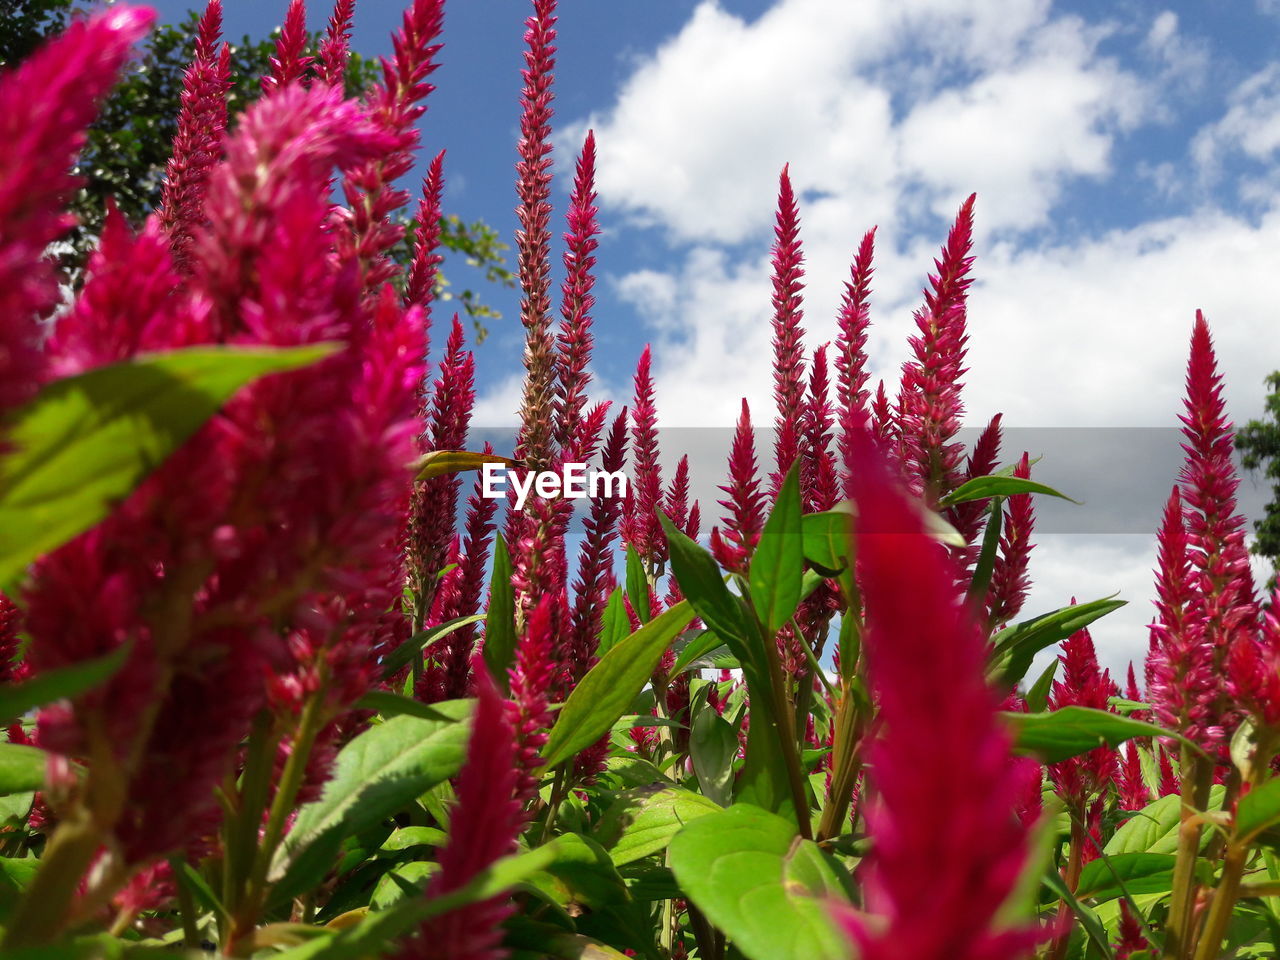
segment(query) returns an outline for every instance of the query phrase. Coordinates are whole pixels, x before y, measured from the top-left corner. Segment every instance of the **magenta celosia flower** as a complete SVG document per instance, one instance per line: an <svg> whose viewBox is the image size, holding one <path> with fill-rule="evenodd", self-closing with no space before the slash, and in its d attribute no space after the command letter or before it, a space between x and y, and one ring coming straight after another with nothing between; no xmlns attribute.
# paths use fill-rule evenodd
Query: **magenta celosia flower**
<svg viewBox="0 0 1280 960"><path fill-rule="evenodd" d="M417 304L430 314L430 305L443 256L439 251L441 231L444 150L433 158L423 182L422 195L418 210L418 226L413 258L406 283L405 298L406 305ZM424 354L429 352L429 342L423 345Z"/></svg>
<svg viewBox="0 0 1280 960"><path fill-rule="evenodd" d="M584 459L579 451L595 442L596 438L579 436L582 414L587 402L586 389L591 379L587 369L593 345L591 333L595 258L599 231L594 183L595 169L595 142L593 132L588 131L578 161L566 219L569 228L564 237L566 248L564 259L566 275L562 288L562 321L558 341L558 395L553 405L556 441L569 462L580 462Z"/></svg>
<svg viewBox="0 0 1280 960"><path fill-rule="evenodd" d="M20 644L19 633L22 619L20 611L7 595L0 593L0 684L12 684L24 679L26 672L25 664L19 661Z"/></svg>
<svg viewBox="0 0 1280 960"><path fill-rule="evenodd" d="M406 553L406 563L410 583L423 613L429 609L438 574L445 567L445 552L453 534L461 481L458 476L442 476L429 479L418 485L413 496ZM424 446L432 450L460 450L465 448L474 399L474 355L463 349L464 337L461 322L455 313L444 356L439 366L439 375L432 386Z"/></svg>
<svg viewBox="0 0 1280 960"><path fill-rule="evenodd" d="M525 363L527 372L520 412L520 433L516 455L530 462L535 469L544 469L552 462L552 419L555 385L555 344L551 329L550 298L550 202L551 166L550 119L555 60L555 0L534 0L534 14L526 20L524 84L521 99L519 158L517 165L518 223L516 238L519 283L522 294L520 316L526 332Z"/></svg>
<svg viewBox="0 0 1280 960"><path fill-rule="evenodd" d="M803 442L801 485L805 512L818 512L830 509L841 497L835 457L831 449L832 431L834 419L829 398L828 370L825 346L815 351L810 375L808 395L803 423Z"/></svg>
<svg viewBox="0 0 1280 960"><path fill-rule="evenodd" d="M1226 417L1221 381L1208 326L1201 312L1197 311L1186 378L1186 412L1183 416L1186 458L1179 478L1184 502L1190 561L1200 599L1199 613L1203 620L1203 642L1212 652L1212 670L1219 678L1213 702L1205 702L1213 723L1222 727L1224 738L1229 738L1241 716L1227 688L1231 678L1225 675L1233 646L1257 643L1257 609L1245 535L1245 519L1237 508L1235 495L1239 482L1232 459L1234 440L1232 425Z"/></svg>
<svg viewBox="0 0 1280 960"><path fill-rule="evenodd" d="M622 538L634 547L640 556L652 562L661 562L665 557L666 542L656 513L661 506L662 484L654 391L650 369L651 355L650 348L647 344L639 359L634 379L634 400L631 408L633 465L622 525Z"/></svg>
<svg viewBox="0 0 1280 960"><path fill-rule="evenodd" d="M957 548L956 557L966 575L979 554L978 537L982 530L989 502L980 500L955 505L945 511L945 517L964 538L969 546L965 548ZM962 482L976 477L993 474L999 462L1002 433L1001 426L1002 414L995 414L979 436L972 449L963 472Z"/></svg>
<svg viewBox="0 0 1280 960"><path fill-rule="evenodd" d="M168 163L158 212L160 221L168 235L176 264L181 268L187 263L193 231L204 223L203 207L209 173L221 156L222 140L227 124L227 93L231 87L229 45L220 43L222 16L221 0L209 0L198 29L193 60L185 73L172 155Z"/></svg>
<svg viewBox="0 0 1280 960"><path fill-rule="evenodd" d="M427 886L426 897L433 898L460 890L513 849L524 820L516 792L518 770L517 735L506 707L481 661L475 664L478 699L466 761L455 787L457 799L450 819L448 840L438 857L439 868ZM499 946L503 937L502 922L514 909L505 895L456 909L427 921L419 933L404 944L397 956L403 960L503 960L509 953Z"/></svg>
<svg viewBox="0 0 1280 960"><path fill-rule="evenodd" d="M711 548L719 563L727 569L746 574L749 559L763 528L765 505L758 478L754 439L748 404L744 397L732 444L728 465L729 483L719 487L728 497L718 502L726 511L724 535L714 527L711 534Z"/></svg>
<svg viewBox="0 0 1280 960"><path fill-rule="evenodd" d="M393 58L382 60L382 80L367 93L369 115L397 145L364 163L344 167L343 192L347 207L335 210L335 257L338 263L358 263L366 291L375 292L400 271L387 253L403 237L403 229L390 215L409 202L409 192L393 188L393 184L412 169L414 161L412 151L419 137L414 125L426 110L421 103L435 87L426 81L439 65L434 60L443 45L437 42L443 26L443 0L415 0L403 15L401 28L393 38Z"/></svg>
<svg viewBox="0 0 1280 960"><path fill-rule="evenodd" d="M1228 680L1230 693L1251 717L1256 727L1263 729L1280 727L1280 618L1276 615L1280 607L1280 588L1273 592L1270 606L1265 610L1257 642L1236 642L1231 648L1228 661Z"/></svg>
<svg viewBox="0 0 1280 960"><path fill-rule="evenodd" d="M854 435L865 421L869 410L870 394L865 388L869 375L867 368L867 331L870 315L869 298L873 266L875 227L863 236L852 264L850 280L846 283L838 317L835 362L838 406L837 419L840 431L840 466L843 497L851 496L850 462Z"/></svg>
<svg viewBox="0 0 1280 960"><path fill-rule="evenodd" d="M519 772L515 794L522 806L536 795L538 784L533 772L540 766L539 752L546 741L546 731L551 722L549 693L557 667L555 653L554 616L557 598L545 594L533 608L527 619L517 644L514 664L509 672L511 700L508 710L517 745L516 762Z"/></svg>
<svg viewBox="0 0 1280 960"><path fill-rule="evenodd" d="M871 406L870 432L880 448L886 451L896 451L900 436L900 429L895 415L887 395L885 384L882 379L878 384L876 393Z"/></svg>
<svg viewBox="0 0 1280 960"><path fill-rule="evenodd" d="M354 0L336 0L329 21L324 40L320 43L318 62L318 75L323 82L331 85L342 86L345 78L349 57L349 47L350 33L354 10Z"/></svg>
<svg viewBox="0 0 1280 960"><path fill-rule="evenodd" d="M1117 940L1113 947L1115 954L1116 960L1127 960L1135 953L1149 949L1150 945L1143 931L1143 927L1130 908L1128 899L1120 899L1120 920L1117 931Z"/></svg>
<svg viewBox="0 0 1280 960"><path fill-rule="evenodd" d="M959 467L964 445L952 442L960 427L963 411L960 397L967 339L966 326L966 293L970 278L973 208L975 198L972 194L961 207L940 258L934 262L939 274L930 277L930 289L925 291L925 305L914 316L921 335L910 339L914 359L904 365L898 404L898 417L904 466L913 485L931 503L961 483Z"/></svg>
<svg viewBox="0 0 1280 960"><path fill-rule="evenodd" d="M771 475L771 495L776 497L783 477L801 453L801 423L805 411L802 309L803 272L798 213L787 166L780 173L774 244L772 249L773 361L774 395L777 407L775 450L776 471Z"/></svg>
<svg viewBox="0 0 1280 960"><path fill-rule="evenodd" d="M58 301L58 285L53 264L46 256L47 247L75 222L64 210L80 180L70 173L101 99L110 91L133 45L145 32L155 16L150 11L120 5L86 20L74 20L63 35L45 45L16 68L0 75L0 209L0 414L32 396L42 376L43 362L38 350L41 333L35 319L49 313Z"/></svg>
<svg viewBox="0 0 1280 960"><path fill-rule="evenodd" d="M1080 706L1100 710L1110 710L1109 698L1118 692L1107 671L1100 669L1091 637L1087 629L1081 629L1063 642L1058 659L1062 669L1059 677L1052 686L1048 700L1049 709L1056 710L1071 706ZM1082 755L1048 765L1049 775L1061 797L1076 816L1083 816L1089 801L1112 781L1117 773L1119 757L1115 748L1104 744Z"/></svg>
<svg viewBox="0 0 1280 960"><path fill-rule="evenodd" d="M1217 683L1212 673L1212 651L1205 647L1201 601L1193 581L1182 499L1176 486L1167 501L1157 541L1156 599L1157 621L1150 626L1151 642L1146 665L1147 698L1157 722L1170 729L1178 730L1207 747L1221 737L1221 729L1214 726L1208 710L1208 702L1216 691Z"/></svg>
<svg viewBox="0 0 1280 960"><path fill-rule="evenodd" d="M158 235L147 231L133 240L119 223L89 284L98 288L64 341L90 362L122 352L111 318L148 333L148 346L209 342L280 345L337 340L347 348L318 366L258 382L244 391L98 527L41 560L28 592L32 661L38 671L65 666L131 643L130 659L105 687L41 712L38 733L43 747L92 761L114 766L127 791L123 810L94 810L103 830L114 832L125 864L136 864L209 834L218 814L212 787L224 777L253 716L268 695L285 709L326 682L325 709L339 712L366 688L393 597L384 573L395 563L396 536L408 491L418 384L422 377L420 312L404 311L390 288L374 303L362 302L356 274L330 267L329 181L333 164L360 160L388 147L386 136L333 88L285 87L248 110L209 183L208 222L194 238L189 293L167 314L134 318L135 307L164 303L150 285L172 267ZM129 301L127 283L110 256L156 267L135 281L140 296Z"/></svg>
<svg viewBox="0 0 1280 960"><path fill-rule="evenodd" d="M304 79L311 65L313 59L305 55L307 40L305 0L290 0L284 23L276 42L276 54L271 59L272 72L262 79L262 89L268 93Z"/></svg>
<svg viewBox="0 0 1280 960"><path fill-rule="evenodd" d="M1014 815L1027 786L1029 768L1014 763L1009 732L999 722L996 697L985 679L986 643L956 589L956 571L943 550L925 534L918 507L895 485L871 438L863 433L853 450L854 499L857 506L857 547L866 614L865 648L872 688L879 701L880 736L870 747L870 782L875 794L866 818L875 849L865 866L865 915L851 916L848 925L862 960L909 957L913 960L1022 957L1038 939L1035 929L998 927L1000 909L1013 892L1028 858L1027 834ZM947 817L937 817L937 797L947 797Z"/></svg>
<svg viewBox="0 0 1280 960"><path fill-rule="evenodd" d="M1035 545L1030 541L1035 521L1034 505L1030 494L1015 494L1008 499L1005 507L998 554L993 568L988 597L988 624L993 629L1013 620L1021 610L1031 584L1028 571L1030 555ZM1013 470L1016 477L1030 478L1030 459L1025 451Z"/></svg>

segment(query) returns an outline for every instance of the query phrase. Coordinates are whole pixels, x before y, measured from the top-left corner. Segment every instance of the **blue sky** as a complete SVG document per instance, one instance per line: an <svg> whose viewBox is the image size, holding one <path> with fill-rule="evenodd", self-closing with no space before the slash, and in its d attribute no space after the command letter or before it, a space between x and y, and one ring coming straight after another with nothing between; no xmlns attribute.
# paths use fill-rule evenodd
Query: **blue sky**
<svg viewBox="0 0 1280 960"><path fill-rule="evenodd" d="M1180 3L1017 0L564 0L561 5L556 112L558 170L565 171L588 125L599 138L602 239L596 318L598 396L626 400L630 372L643 343L653 342L662 422L672 427L727 427L745 394L760 417L768 417L768 249L778 171L787 161L799 191L808 274L806 317L811 348L828 340L850 255L864 229L879 224L872 347L873 374L894 385L924 275L962 197L977 190L976 284L971 297L967 404L975 424L1002 410L1013 427L1175 428L1194 309L1205 309L1218 344L1231 414L1242 421L1261 412L1263 376L1280 365L1276 336L1280 289L1280 0L1190 0ZM424 154L448 148L446 208L512 233L514 150L524 1L454 0L446 10L445 46L423 130ZM1033 562L1032 612L1120 591L1131 606L1094 632L1113 668L1145 650L1154 537L1132 532L1098 536L1044 534ZM515 411L521 341L513 294L485 291L505 315L479 350L481 424L507 424ZM286 0L226 0L228 36L265 35L283 16ZM382 54L400 15L397 2L358 2L355 47ZM1133 499L1133 512L1154 530L1170 476ZM723 471L718 449L694 466L707 504ZM164 0L161 16L180 18L189 4ZM562 223L567 177L557 186L557 224ZM309 10L312 28L323 25L327 5ZM1045 468L1052 477L1052 442L1044 438Z"/></svg>

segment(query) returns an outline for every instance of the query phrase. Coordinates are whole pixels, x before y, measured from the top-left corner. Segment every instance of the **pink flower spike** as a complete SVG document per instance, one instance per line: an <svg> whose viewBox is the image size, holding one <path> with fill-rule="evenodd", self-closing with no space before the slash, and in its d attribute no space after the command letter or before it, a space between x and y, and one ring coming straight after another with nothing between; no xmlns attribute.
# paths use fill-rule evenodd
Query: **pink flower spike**
<svg viewBox="0 0 1280 960"><path fill-rule="evenodd" d="M711 545L718 562L729 570L746 574L749 559L763 529L765 505L763 495L760 491L754 442L755 438L747 402L744 397L732 444L728 467L729 482L719 488L728 498L717 502L727 511L724 534L714 527L711 537Z"/></svg>
<svg viewBox="0 0 1280 960"><path fill-rule="evenodd" d="M1106 711L1110 710L1109 699L1116 691L1108 672L1100 669L1091 637L1087 629L1082 629L1062 643L1059 661L1062 669L1059 679L1054 682L1049 697L1049 708L1054 711L1070 706L1079 706ZM1081 755L1048 766L1049 774L1060 795L1075 815L1083 816L1089 802L1116 777L1119 757L1115 748L1105 744Z"/></svg>
<svg viewBox="0 0 1280 960"><path fill-rule="evenodd" d="M432 160L422 186L423 195L418 208L418 226L414 254L406 284L405 305L417 304L429 313L440 265L444 258L440 251L444 151L440 151ZM423 346L424 355L429 352L429 342Z"/></svg>
<svg viewBox="0 0 1280 960"><path fill-rule="evenodd" d="M507 708L482 662L475 663L472 671L477 678L478 699L466 761L456 784L457 801L450 820L448 841L438 856L439 869L427 886L426 897L433 898L460 890L504 856L514 851L523 820L520 803L516 799L517 762L516 737ZM417 936L407 941L397 955L400 960L501 960L509 954L500 945L503 935L501 924L513 909L505 895L452 910L426 922Z"/></svg>
<svg viewBox="0 0 1280 960"><path fill-rule="evenodd" d="M657 516L657 510L661 506L662 482L653 383L650 370L651 353L647 344L638 362L634 380L635 393L632 408L632 455L634 464L622 528L623 539L634 547L641 557L657 562L665 558L665 541Z"/></svg>
<svg viewBox="0 0 1280 960"><path fill-rule="evenodd" d="M344 84L349 57L349 46L351 26L354 13L355 0L336 0L329 20L325 38L320 44L318 73L322 81L331 85L340 86Z"/></svg>
<svg viewBox="0 0 1280 960"><path fill-rule="evenodd" d="M593 346L591 310L594 304L594 253L598 246L599 225L596 219L594 180L595 170L595 142L593 132L588 131L577 165L567 218L569 230L565 235L566 250L564 257L566 277L562 287L562 315L557 362L559 383L555 405L556 441L563 451L577 451L589 438L579 436L580 423L587 401L586 390L591 378L587 369ZM580 453L571 452L567 455L572 463L580 460Z"/></svg>
<svg viewBox="0 0 1280 960"><path fill-rule="evenodd" d="M774 395L777 406L775 453L776 470L771 476L771 495L775 498L784 476L801 452L800 424L805 413L802 308L803 272L798 211L789 175L789 168L784 166L780 175L774 246L772 252L773 276L773 351Z"/></svg>
<svg viewBox="0 0 1280 960"><path fill-rule="evenodd" d="M835 360L840 444L841 477L844 497L851 496L850 464L854 432L858 430L866 417L871 397L865 386L869 376L866 368L868 360L866 347L870 313L869 308L870 286L873 269L875 227L863 236L851 268L851 277L846 286L839 313Z"/></svg>
<svg viewBox="0 0 1280 960"><path fill-rule="evenodd" d="M832 430L834 424L829 397L829 384L825 345L814 352L803 424L803 438L801 488L806 512L820 512L830 509L841 498L835 456L831 450Z"/></svg>
<svg viewBox="0 0 1280 960"><path fill-rule="evenodd" d="M998 926L1001 909L1017 887L1028 858L1027 833L1015 816L1034 766L1016 763L1009 734L997 716L998 701L985 679L986 643L956 589L956 572L944 551L924 532L920 510L892 480L885 460L865 432L854 446L854 499L857 509L857 549L866 608L865 648L873 693L879 699L882 734L870 747L870 781L875 793L866 817L875 852L865 865L865 915L850 916L847 924L862 960L1011 960L1027 955L1040 938L1035 928ZM949 816L934 816L936 797L946 793ZM920 922L927 903L929 923Z"/></svg>
<svg viewBox="0 0 1280 960"><path fill-rule="evenodd" d="M1031 494L1015 494L1008 499L1005 509L998 554L993 570L988 597L988 623L993 629L1013 620L1021 610L1032 582L1028 572L1030 556L1035 544L1030 541L1036 518ZM1030 476L1029 455L1024 452L1014 470L1014 476L1025 478Z"/></svg>
<svg viewBox="0 0 1280 960"><path fill-rule="evenodd" d="M53 265L46 255L47 247L75 222L65 209L80 181L70 173L101 102L113 86L135 42L144 35L155 17L150 10L118 5L85 20L74 20L61 36L47 43L16 68L0 73L0 218L0 414L32 395L42 376L43 362L37 348L43 333L34 321L48 314L58 302L58 287Z"/></svg>
<svg viewBox="0 0 1280 960"><path fill-rule="evenodd" d="M545 469L553 460L553 412L556 372L550 310L550 241L551 127L556 31L555 0L534 0L534 15L526 20L524 81L517 174L517 245L519 285L522 292L520 315L526 334L524 362L527 371L520 411L520 431L517 456L530 462L535 469Z"/></svg>
<svg viewBox="0 0 1280 960"><path fill-rule="evenodd" d="M227 125L227 94L232 85L230 75L230 46L219 43L222 20L222 0L209 0L198 29L193 61L185 73L172 155L167 165L159 212L159 220L169 237L175 260L179 267L186 267L194 231L206 222L203 209L210 171L222 156L222 141Z"/></svg>
<svg viewBox="0 0 1280 960"><path fill-rule="evenodd" d="M270 75L262 79L263 91L268 94L289 84L303 79L313 60L305 54L308 37L306 26L305 0L290 0L285 20L276 43L276 55L271 58L272 71Z"/></svg>
<svg viewBox="0 0 1280 960"><path fill-rule="evenodd" d="M516 761L519 771L516 794L522 806L536 795L538 784L533 772L540 766L539 752L546 741L546 729L550 726L552 717L549 707L551 686L556 672L555 640L553 620L557 598L544 593L528 617L516 648L514 666L509 670L511 698L509 709L518 749Z"/></svg>

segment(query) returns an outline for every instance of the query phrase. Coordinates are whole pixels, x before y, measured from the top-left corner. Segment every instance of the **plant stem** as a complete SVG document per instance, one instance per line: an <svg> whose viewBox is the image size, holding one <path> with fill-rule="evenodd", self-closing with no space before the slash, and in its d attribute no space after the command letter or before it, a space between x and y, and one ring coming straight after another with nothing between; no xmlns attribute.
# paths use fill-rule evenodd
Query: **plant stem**
<svg viewBox="0 0 1280 960"><path fill-rule="evenodd" d="M169 863L176 889L179 908L179 914L183 932L183 947L194 949L199 946L200 941L196 920L196 908L187 880L183 873L182 867L184 862L180 856L170 857Z"/></svg>
<svg viewBox="0 0 1280 960"><path fill-rule="evenodd" d="M1189 955L1195 890L1195 861L1198 854L1201 829L1198 817L1207 802L1208 784L1212 774L1211 764L1201 761L1194 748L1184 743L1181 748L1180 761L1181 785L1181 815L1170 905L1163 956L1163 960L1182 960Z"/></svg>
<svg viewBox="0 0 1280 960"><path fill-rule="evenodd" d="M102 831L85 808L79 805L59 824L45 850L38 869L9 924L2 945L4 953L23 947L39 946L55 938L65 924L71 903L81 879L101 845Z"/></svg>
<svg viewBox="0 0 1280 960"><path fill-rule="evenodd" d="M833 768L827 803L824 808L817 836L819 840L827 840L840 834L852 797L852 792L861 769L861 757L859 748L861 739L860 718L857 701L852 691L847 688L839 701L835 721L832 756Z"/></svg>
<svg viewBox="0 0 1280 960"><path fill-rule="evenodd" d="M1070 850L1064 880L1067 889L1074 895L1078 887L1083 864L1083 845L1088 832L1084 827L1083 818L1073 811L1071 818ZM1064 901L1060 903L1058 914L1058 924L1066 928L1063 933L1056 938L1049 953L1049 960L1062 960L1069 945L1071 929L1068 925L1071 914L1071 907Z"/></svg>
<svg viewBox="0 0 1280 960"><path fill-rule="evenodd" d="M813 839L804 780L794 726L794 716L789 709L790 705L785 693L785 685L775 636L763 631L764 637L764 648L769 674L770 693L775 713L776 732L779 738L791 792L800 834L805 839Z"/></svg>
<svg viewBox="0 0 1280 960"><path fill-rule="evenodd" d="M1217 955L1221 941L1231 920L1249 850L1249 844L1233 841L1228 844L1220 881L1215 891L1204 929L1195 954L1196 960L1213 960Z"/></svg>

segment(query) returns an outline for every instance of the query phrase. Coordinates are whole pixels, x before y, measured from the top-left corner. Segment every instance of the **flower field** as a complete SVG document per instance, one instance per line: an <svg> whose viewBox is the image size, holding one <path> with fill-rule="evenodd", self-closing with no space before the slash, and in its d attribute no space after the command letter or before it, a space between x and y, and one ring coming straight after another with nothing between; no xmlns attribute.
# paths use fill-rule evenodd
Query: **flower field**
<svg viewBox="0 0 1280 960"><path fill-rule="evenodd" d="M445 14L443 0L412 0L378 80L360 99L345 96L354 0L338 0L316 55L308 53L303 0L292 0L260 99L233 116L221 0L209 0L187 74L160 206L139 226L111 207L79 288L63 285L48 250L67 233L84 135L154 16L124 3L79 19L0 80L0 719L0 958L224 957L290 960L609 960L968 960L1276 957L1280 943L1280 621L1252 578L1211 323L1189 305L1184 404L1168 412L1186 456L1163 504L1148 655L1119 678L1100 667L1088 627L1122 603L1091 596L1030 617L1037 502L1066 495L1038 481L1032 451L1003 450L1000 416L962 444L975 196L962 203L924 283L901 379L873 382L868 355L877 235L871 224L853 250L832 344L806 347L802 215L787 167L779 172L772 260L773 407L741 410L716 504L692 500L689 460L663 461L650 349L640 354L627 407L594 398L591 372L599 236L594 135L579 144L562 236L551 219L556 0L533 0L526 27L515 172L524 375L514 450L475 444L476 363L459 320L438 315L445 155L430 153L419 197L408 192ZM397 261L402 211L414 217L411 263Z"/></svg>

